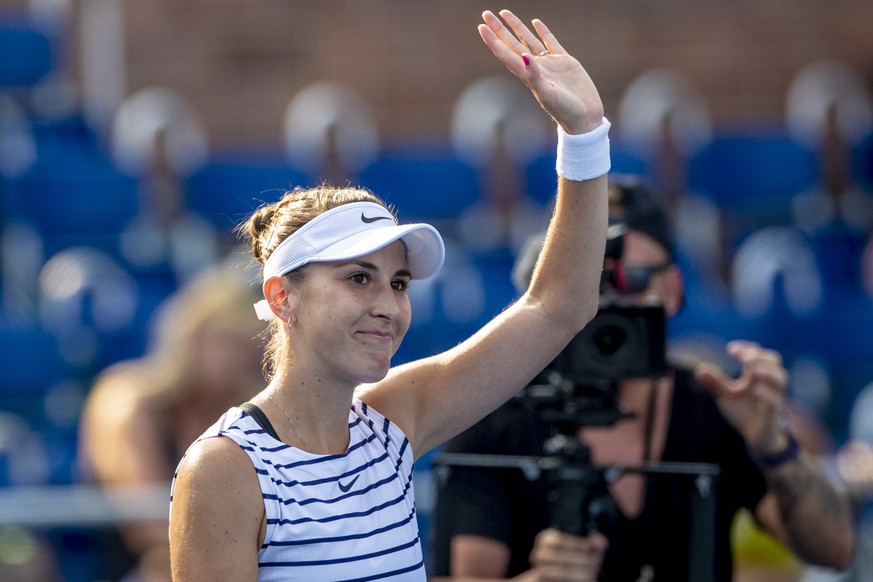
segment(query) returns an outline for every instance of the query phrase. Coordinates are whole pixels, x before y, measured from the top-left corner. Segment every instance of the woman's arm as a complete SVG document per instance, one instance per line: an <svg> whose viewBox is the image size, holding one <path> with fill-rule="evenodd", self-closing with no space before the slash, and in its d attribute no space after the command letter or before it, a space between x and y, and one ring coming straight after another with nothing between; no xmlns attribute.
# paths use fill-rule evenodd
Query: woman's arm
<svg viewBox="0 0 873 582"><path fill-rule="evenodd" d="M544 368L596 313L607 222L606 177L601 164L591 178L577 181L559 178L556 208L529 290L516 302L468 340L443 354L396 368L383 382L363 389L360 396L400 425L409 437L418 456L466 428L514 394ZM487 46L530 90L548 114L570 135L585 134L599 128L604 134L598 145L607 148L601 98L586 71L576 59L567 54L546 26L536 19L533 23L536 35L508 11L500 12L504 22L490 12L485 12L478 32Z"/></svg>
<svg viewBox="0 0 873 582"><path fill-rule="evenodd" d="M173 491L170 520L170 538L172 575L175 582L214 580L255 581L258 577L258 550L263 541L264 508L258 480L250 460L238 445L223 437L204 439L192 445L179 467Z"/></svg>

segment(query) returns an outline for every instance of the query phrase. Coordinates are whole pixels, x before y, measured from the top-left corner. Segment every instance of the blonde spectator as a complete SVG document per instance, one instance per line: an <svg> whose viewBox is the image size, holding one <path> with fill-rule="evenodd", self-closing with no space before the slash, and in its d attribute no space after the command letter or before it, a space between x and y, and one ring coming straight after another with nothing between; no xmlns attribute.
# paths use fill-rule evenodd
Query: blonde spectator
<svg viewBox="0 0 873 582"><path fill-rule="evenodd" d="M256 290L249 285L240 267L224 264L206 270L167 300L157 313L150 348L141 359L119 362L101 373L89 395L81 422L80 449L82 470L85 476L107 487L165 485L169 497L169 484L175 467L187 446L227 408L245 401L257 391L262 382L260 375L261 343L257 337L263 326L250 316ZM166 519L120 528L124 547L133 561L133 571L126 580L170 580L167 523Z"/></svg>

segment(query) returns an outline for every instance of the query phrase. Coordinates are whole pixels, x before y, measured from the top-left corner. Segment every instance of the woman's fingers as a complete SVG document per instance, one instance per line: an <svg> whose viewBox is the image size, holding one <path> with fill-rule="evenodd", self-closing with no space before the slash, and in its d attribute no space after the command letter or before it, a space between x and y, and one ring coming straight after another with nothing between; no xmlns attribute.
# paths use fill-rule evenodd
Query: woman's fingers
<svg viewBox="0 0 873 582"><path fill-rule="evenodd" d="M480 35L495 56L532 91L534 96L543 108L568 134L579 134L589 132L601 124L603 116L603 106L596 88L579 62L565 51L545 24L538 20L533 21L534 32L526 26L510 11L503 10L499 17L490 11L483 12L484 24L479 26ZM550 52L544 55L547 48Z"/></svg>
<svg viewBox="0 0 873 582"><path fill-rule="evenodd" d="M481 37L485 43L496 57L501 62L516 76L521 77L524 71L525 65L521 57L508 48L504 42L498 38L491 27L481 23L478 28Z"/></svg>
<svg viewBox="0 0 873 582"><path fill-rule="evenodd" d="M547 46L516 16L510 10L501 10L500 15L514 34L516 39L516 43L523 45L524 50L532 55L539 56L543 53L548 51Z"/></svg>
<svg viewBox="0 0 873 582"><path fill-rule="evenodd" d="M505 46L509 50L520 57L522 53L527 52L526 46L520 42L518 38L506 25L503 20L490 11L484 11L483 18L486 24L494 34Z"/></svg>
<svg viewBox="0 0 873 582"><path fill-rule="evenodd" d="M547 50L551 54L566 54L566 52L556 38L542 21L538 19L533 19L533 25Z"/></svg>

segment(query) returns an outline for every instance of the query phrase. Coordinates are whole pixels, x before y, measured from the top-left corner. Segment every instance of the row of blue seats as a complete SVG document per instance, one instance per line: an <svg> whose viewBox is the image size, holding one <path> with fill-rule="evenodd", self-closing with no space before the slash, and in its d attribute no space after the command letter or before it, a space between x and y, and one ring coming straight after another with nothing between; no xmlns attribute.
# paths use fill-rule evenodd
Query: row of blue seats
<svg viewBox="0 0 873 582"><path fill-rule="evenodd" d="M821 366L829 379L829 394L818 410L838 439L846 436L847 420L856 395L873 380L873 363L869 356L869 331L873 326L873 302L846 304L843 309L824 311L800 318L778 301L776 308L756 318L745 318L731 309L707 310L689 306L668 323L668 332L676 347L711 355L724 351L724 343L732 339L748 339L781 351L788 367L809 359ZM0 369L0 408L25 418L53 449L51 482L65 483L74 477L76 410L90 386L94 374L105 365L122 358L136 356L142 348L147 324L142 318L125 329L102 334L83 317L83 334L72 339L80 342L90 336L103 352L98 364L84 370L68 360L69 338L59 337L38 323L27 325L0 322L0 352L4 364ZM413 325L395 357L396 364L447 349L466 338L517 296L510 282L511 255L500 253L467 257L470 262L451 265L443 278L415 285ZM467 298L479 308L458 316L458 296Z"/></svg>
<svg viewBox="0 0 873 582"><path fill-rule="evenodd" d="M47 257L62 249L79 245L92 246L117 255L118 233L139 213L139 182L117 169L84 124L75 120L37 126L39 156L34 168L17 178L0 182L3 203L0 216L7 224L20 219L35 226L45 240ZM690 168L691 183L697 191L708 195L722 208L768 224L785 219L791 196L815 184L817 176L813 154L777 134L767 138L731 136L719 139L697 157ZM397 206L404 220L451 220L483 199L482 187L477 171L440 146L388 149L383 156L360 173L357 182L372 189ZM277 199L285 189L297 184L317 183L318 177L287 165L278 154L221 154L184 181L187 207L210 221L219 231L228 232L260 203ZM535 204L545 207L554 193L554 155L545 154L523 169L529 197ZM621 152L620 147L614 153L614 169L620 172L646 174L649 170L641 161Z"/></svg>
<svg viewBox="0 0 873 582"><path fill-rule="evenodd" d="M37 129L38 158L34 166L20 177L5 180L3 186L3 209L8 217L20 216L37 224L46 234L81 236L115 233L138 212L138 181L118 170L99 143L73 122ZM818 179L816 154L792 142L782 132L765 135L727 135L717 139L688 163L689 189L708 198L730 215L751 215L763 221L785 219L791 197L815 186ZM381 157L351 180L377 191L409 218L437 219L454 217L485 198L479 173L440 143L387 148ZM262 202L275 200L285 189L298 184L308 185L320 181L318 174L291 166L277 153L220 153L184 182L188 206L223 229L232 226ZM546 152L520 170L528 198L542 206L547 204L555 192L554 153ZM872 138L855 150L856 180L866 188L873 186ZM643 162L621 151L620 144L614 145L614 171L648 176L654 171Z"/></svg>
<svg viewBox="0 0 873 582"><path fill-rule="evenodd" d="M0 395L44 394L55 383L72 374L84 377L117 360L140 355L145 348L149 320L158 304L177 288L173 281L160 273L136 274L96 249L77 248L66 251L66 278L38 291L37 310L29 320L8 313L0 318L0 352L6 365L0 367ZM869 360L869 343L866 338L873 325L873 300L861 291L834 293L803 312L790 304L790 294L785 291L786 280L776 272L764 292L772 295L769 307L754 314L741 313L729 303L719 304L691 288L682 311L670 324L671 336L681 337L704 330L722 340L745 337L779 349L789 356L816 354L827 360L853 362ZM510 278L515 255L508 249L477 252L453 242L448 263L435 279L417 282L410 291L415 315L408 339L396 356L400 362L448 348L472 333L518 296ZM111 298L101 287L111 288ZM686 279L694 280L686 268Z"/></svg>

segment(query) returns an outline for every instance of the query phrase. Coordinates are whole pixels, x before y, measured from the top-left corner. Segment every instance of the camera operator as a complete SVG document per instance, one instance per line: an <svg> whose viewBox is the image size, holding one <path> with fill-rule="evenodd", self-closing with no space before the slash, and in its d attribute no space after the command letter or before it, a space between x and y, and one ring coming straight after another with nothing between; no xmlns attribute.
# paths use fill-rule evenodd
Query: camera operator
<svg viewBox="0 0 873 582"><path fill-rule="evenodd" d="M587 450L592 467L647 466L673 462L710 464L719 468L712 520L705 524L713 541L712 576L705 579L730 582L733 569L729 532L736 512L747 507L762 527L806 562L836 569L848 568L855 550L850 506L798 447L785 420L787 374L779 354L750 342L732 341L726 350L743 368L738 378L731 378L711 364L703 363L690 370L672 366L651 377L630 377L615 382L617 408L630 416L605 425L580 425L572 431ZM452 466L438 483L434 522L432 575L458 578L539 580L680 581L692 578L688 560L693 557L692 506L694 479L667 474L627 471L603 484L614 511L603 511L595 526L583 536L566 533L551 525L548 479L528 479L522 471L512 467ZM645 186L624 177L610 176L610 233L620 240L608 243L601 297L614 297L624 304L662 307L662 317L677 313L683 298L682 276L673 261L671 239L666 218ZM443 452L476 455L540 456L553 428L517 397L447 444ZM516 283L520 272L531 271L537 248L516 265ZM647 339L652 346L664 341L663 326Z"/></svg>

